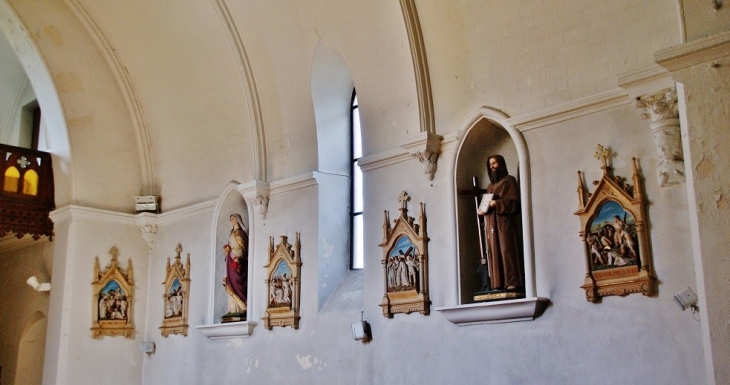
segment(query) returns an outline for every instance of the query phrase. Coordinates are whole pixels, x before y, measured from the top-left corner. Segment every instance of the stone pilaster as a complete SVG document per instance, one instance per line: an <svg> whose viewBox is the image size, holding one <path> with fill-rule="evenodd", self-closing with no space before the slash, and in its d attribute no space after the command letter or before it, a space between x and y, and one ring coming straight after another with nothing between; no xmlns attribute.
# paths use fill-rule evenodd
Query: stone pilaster
<svg viewBox="0 0 730 385"><path fill-rule="evenodd" d="M400 140L400 147L409 152L411 156L417 158L422 165L423 169L429 180L433 180L437 167L437 163L440 153L441 142L443 138L442 136L428 132L420 132L420 133Z"/></svg>
<svg viewBox="0 0 730 385"><path fill-rule="evenodd" d="M657 179L660 186L665 187L685 183L685 169L681 139L680 125L676 92L669 87L659 92L637 97L633 105L641 110L641 118L650 120L650 127L660 161L657 168Z"/></svg>

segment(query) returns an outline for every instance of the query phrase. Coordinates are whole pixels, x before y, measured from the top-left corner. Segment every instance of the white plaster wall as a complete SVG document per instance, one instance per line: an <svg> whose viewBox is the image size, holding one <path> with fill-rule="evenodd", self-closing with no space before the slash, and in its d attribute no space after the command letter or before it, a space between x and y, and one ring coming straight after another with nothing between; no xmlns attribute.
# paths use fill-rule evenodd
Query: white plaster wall
<svg viewBox="0 0 730 385"><path fill-rule="evenodd" d="M437 132L448 132L480 106L490 106L513 116L546 108L615 88L617 75L653 64L653 53L658 50L679 43L679 33L676 3L664 0L634 1L612 1L552 0L541 2L522 2L518 4L498 0L445 2L421 0L416 2L422 26L432 84Z"/></svg>
<svg viewBox="0 0 730 385"><path fill-rule="evenodd" d="M654 180L657 161L646 123L637 118L637 111L628 105L600 113L524 132L532 160L533 192L533 216L535 235L535 266L538 295L549 297L554 303L539 320L555 328L551 337L571 347L570 351L581 353L574 358L589 367L596 361L607 367L625 366L620 354L611 350L617 345L620 351L631 351L637 367L614 373L607 371L596 377L595 382L704 383L700 323L688 312L681 312L671 297L685 287L696 288L692 258L686 192L682 186L660 189ZM654 267L658 280L658 296L652 299L636 295L604 298L601 304L589 304L584 298L581 276L585 273L583 248L578 235L579 223L577 216L568 215L578 208L576 171L584 171L588 190L592 193L592 181L601 178L600 162L592 157L597 143L611 148L615 155L613 163L615 175L630 178L632 174L630 157L639 159L648 204L646 210L648 216ZM547 364L564 368L569 367L559 361L568 351L563 350L550 357ZM582 368L572 366L563 376L575 376ZM563 333L563 328L576 331L580 333Z"/></svg>
<svg viewBox="0 0 730 385"><path fill-rule="evenodd" d="M54 289L64 294L62 302L63 314L56 312L50 314L56 318L68 316L70 320L60 328L66 343L61 346L58 359L63 369L55 382L68 384L95 383L142 383L142 353L138 352L137 347L143 340L147 319L146 309L149 287L148 274L149 258L148 245L141 237L141 233L132 220L125 224L101 215L101 218L89 219L76 218L72 221L70 247L74 255L65 257L71 271L67 273L63 283ZM99 339L92 339L91 334L93 293L92 288L94 260L98 256L101 269L105 268L111 260L110 250L112 246L116 246L119 252L119 266L126 271L130 258L133 264L135 287L134 320L135 332L133 338L115 337L106 336ZM52 302L58 299L54 297Z"/></svg>
<svg viewBox="0 0 730 385"><path fill-rule="evenodd" d="M727 30L730 25L730 11L727 4L722 4L723 6L719 9L715 9L714 5L714 1L707 2L695 0L679 0L682 7L686 32L686 41L691 41Z"/></svg>

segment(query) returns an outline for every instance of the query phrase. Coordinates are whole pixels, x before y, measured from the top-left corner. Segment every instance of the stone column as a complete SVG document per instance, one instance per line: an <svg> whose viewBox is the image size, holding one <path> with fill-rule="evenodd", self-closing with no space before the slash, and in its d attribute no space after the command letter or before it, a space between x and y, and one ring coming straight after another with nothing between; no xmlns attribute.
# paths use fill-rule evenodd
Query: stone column
<svg viewBox="0 0 730 385"><path fill-rule="evenodd" d="M642 118L651 120L650 127L660 161L657 167L657 180L661 188L685 183L684 161L681 140L680 124L677 101L677 96L675 90L667 88L657 93L637 97L633 105L640 109Z"/></svg>
<svg viewBox="0 0 730 385"><path fill-rule="evenodd" d="M681 117L686 128L685 157L688 163L687 172L687 187L691 226L689 234L676 234L692 242L704 353L706 382L710 384L730 384L730 367L727 363L730 356L730 329L727 324L730 319L730 286L727 281L730 276L730 182L730 156L727 149L730 144L730 49L730 30L722 33L659 51L655 55L657 63L667 69L678 84L678 92L684 102Z"/></svg>

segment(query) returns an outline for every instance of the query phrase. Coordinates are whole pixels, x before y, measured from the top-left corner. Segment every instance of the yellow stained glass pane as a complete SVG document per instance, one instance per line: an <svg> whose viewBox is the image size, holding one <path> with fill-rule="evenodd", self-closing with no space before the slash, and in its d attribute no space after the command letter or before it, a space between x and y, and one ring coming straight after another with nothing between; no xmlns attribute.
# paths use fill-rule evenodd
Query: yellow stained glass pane
<svg viewBox="0 0 730 385"><path fill-rule="evenodd" d="M14 167L11 167L6 170L4 178L4 186L3 190L7 192L13 192L13 193L17 192L18 180L20 176L18 169Z"/></svg>
<svg viewBox="0 0 730 385"><path fill-rule="evenodd" d="M37 173L33 170L29 170L24 174L23 187L23 194L30 195L37 195L38 191L38 180L39 178Z"/></svg>

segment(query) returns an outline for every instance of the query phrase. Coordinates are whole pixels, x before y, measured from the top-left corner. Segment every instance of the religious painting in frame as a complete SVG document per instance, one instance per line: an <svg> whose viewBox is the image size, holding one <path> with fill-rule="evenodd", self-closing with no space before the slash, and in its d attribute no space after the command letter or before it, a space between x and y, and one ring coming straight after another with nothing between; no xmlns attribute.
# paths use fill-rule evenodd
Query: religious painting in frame
<svg viewBox="0 0 730 385"><path fill-rule="evenodd" d="M656 289L656 280L653 273L648 236L646 232L645 203L638 168L637 160L633 157L633 186L623 182L623 178L614 176L607 162L612 152L598 145L595 157L603 160L603 178L593 183L596 187L595 192L586 194L580 170L578 175L579 210L574 213L580 218L581 226L579 234L584 245L586 274L581 288L585 290L586 299L591 302L597 302L601 297L614 295L623 296L634 293L641 293L647 296L655 295Z"/></svg>
<svg viewBox="0 0 730 385"><path fill-rule="evenodd" d="M401 204L399 217L393 221L393 226L391 227L388 210L384 211L383 236L383 241L379 246L383 249L384 255L381 261L383 268L385 292L380 306L385 317L392 318L394 314L418 312L428 316L430 312L430 304L428 288L428 240L426 225L425 205L421 202L420 207L419 223L415 223L415 219L408 216L407 202L411 199L404 190L398 198Z"/></svg>
<svg viewBox="0 0 730 385"><path fill-rule="evenodd" d="M92 283L92 325L91 330L93 338L100 338L104 336L122 336L128 338L134 338L133 312L134 306L134 285L132 261L129 259L126 270L118 266L118 257L119 253L116 247L112 247L109 252L112 257L110 262L102 271L100 267L99 258L95 257L94 274L94 279Z"/></svg>
<svg viewBox="0 0 730 385"><path fill-rule="evenodd" d="M173 264L170 263L170 258L167 258L166 269L166 278L162 283L164 287L163 300L163 310L164 318L160 327L162 336L166 337L171 334L180 334L187 337L188 327L189 290L190 284L190 255L188 254L184 265L182 264L180 255L183 250L181 244L178 244L175 250L176 254L175 259Z"/></svg>
<svg viewBox="0 0 730 385"><path fill-rule="evenodd" d="M300 242L300 234L296 232L294 245L288 244L288 236L282 236L279 244L274 249L274 238L270 237L268 264L264 266L267 271L265 283L267 290L267 307L262 318L266 329L271 330L274 326L298 328L300 319L300 295L301 291L300 280L301 271Z"/></svg>

